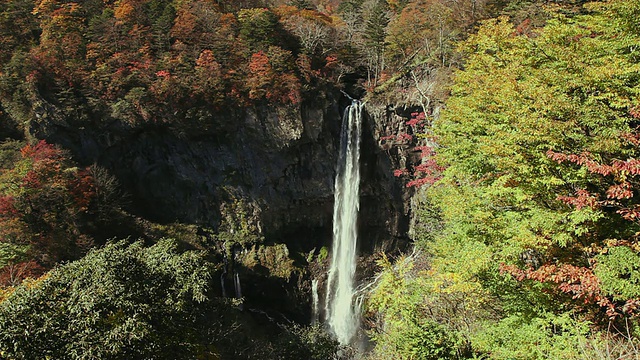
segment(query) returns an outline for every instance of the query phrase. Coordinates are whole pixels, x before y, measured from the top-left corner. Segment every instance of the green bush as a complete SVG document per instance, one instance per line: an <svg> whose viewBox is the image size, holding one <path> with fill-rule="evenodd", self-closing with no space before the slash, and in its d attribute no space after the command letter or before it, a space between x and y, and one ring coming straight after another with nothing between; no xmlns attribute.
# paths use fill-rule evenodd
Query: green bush
<svg viewBox="0 0 640 360"><path fill-rule="evenodd" d="M203 352L212 352L212 344L220 335L219 309L222 304L212 300L208 294L213 267L206 261L204 252L189 251L180 253L176 241L162 240L155 245L147 248L140 242L117 241L107 244L104 248L92 251L83 259L60 267L36 282L19 287L0 304L0 354L6 359L34 359L38 358L61 359L104 359L147 358L164 359L191 358Z"/></svg>
<svg viewBox="0 0 640 360"><path fill-rule="evenodd" d="M596 257L597 262L594 271L596 275L601 281L600 287L606 295L612 296L614 300L624 300L640 298L640 256L628 246L618 246L610 249L607 254L603 254Z"/></svg>
<svg viewBox="0 0 640 360"><path fill-rule="evenodd" d="M322 360L332 358L338 347L337 343L320 327L282 326L259 315L260 322L249 312L243 312L236 308L232 301L215 297L211 288L218 278L213 276L217 269L215 264L209 261L205 251L181 251L177 241L164 239L152 246L146 248L141 241L131 243L126 240L110 242L102 248L92 250L82 259L59 267L39 279L26 281L15 289L0 290L0 359L223 359L301 359Z"/></svg>
<svg viewBox="0 0 640 360"><path fill-rule="evenodd" d="M495 359L584 359L584 354L577 350L583 348L588 339L589 331L589 323L572 318L569 313L558 315L548 314L529 320L513 315L493 324L486 324L483 330L472 336L473 349L488 358Z"/></svg>

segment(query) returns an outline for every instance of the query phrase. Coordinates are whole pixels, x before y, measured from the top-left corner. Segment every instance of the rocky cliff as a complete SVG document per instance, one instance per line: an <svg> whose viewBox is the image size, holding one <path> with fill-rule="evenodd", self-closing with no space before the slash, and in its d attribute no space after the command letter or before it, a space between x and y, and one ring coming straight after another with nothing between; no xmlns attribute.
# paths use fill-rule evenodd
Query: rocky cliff
<svg viewBox="0 0 640 360"><path fill-rule="evenodd" d="M279 304L276 310L293 317L309 319L309 263L315 263L316 272L322 271L324 258L322 254L331 245L334 182L342 111L349 101L337 91L324 91L295 107L254 106L241 109L225 109L210 114L206 125L180 128L161 124L148 124L132 127L116 119L90 126L79 126L41 96L32 102L34 116L28 128L29 136L45 139L71 150L79 163L100 165L116 176L129 198L129 212L157 223L188 223L212 230L215 246L229 254L228 263L239 263L226 276L230 278L237 271L245 283L242 294L249 301ZM381 133L396 125L384 124L390 117L366 116L362 144L362 175L359 238L363 255L371 254L376 250L402 247L407 241L408 220L407 192L392 173L402 160L399 152L387 151L378 140ZM280 252L263 249L269 246L278 246ZM289 262L291 266L279 266Z"/></svg>

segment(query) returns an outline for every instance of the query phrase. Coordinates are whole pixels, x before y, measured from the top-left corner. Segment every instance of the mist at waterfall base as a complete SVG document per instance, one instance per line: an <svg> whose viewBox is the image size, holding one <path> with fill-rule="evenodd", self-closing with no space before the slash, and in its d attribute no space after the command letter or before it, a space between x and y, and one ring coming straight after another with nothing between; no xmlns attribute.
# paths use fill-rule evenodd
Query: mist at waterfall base
<svg viewBox="0 0 640 360"><path fill-rule="evenodd" d="M333 244L330 268L328 274L325 307L326 321L331 331L341 344L349 344L353 339L359 327L360 315L359 307L354 300L354 278L356 269L357 221L359 208L360 158L360 144L362 128L362 110L363 104L357 100L353 100L352 104L345 109L342 124L340 150L335 183L333 223Z"/></svg>

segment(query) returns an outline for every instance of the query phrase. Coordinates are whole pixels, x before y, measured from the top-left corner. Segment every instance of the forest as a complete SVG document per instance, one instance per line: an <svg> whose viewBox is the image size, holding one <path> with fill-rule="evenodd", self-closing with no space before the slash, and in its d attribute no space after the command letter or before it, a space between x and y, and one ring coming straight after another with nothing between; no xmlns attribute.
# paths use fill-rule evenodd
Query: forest
<svg viewBox="0 0 640 360"><path fill-rule="evenodd" d="M640 3L636 0L126 0L4 0L0 2L0 359L19 359L619 359L640 359L640 88ZM317 299L327 279L332 250L332 220L342 110L353 97L364 103L357 264L359 335L350 342L339 341L325 322Z"/></svg>

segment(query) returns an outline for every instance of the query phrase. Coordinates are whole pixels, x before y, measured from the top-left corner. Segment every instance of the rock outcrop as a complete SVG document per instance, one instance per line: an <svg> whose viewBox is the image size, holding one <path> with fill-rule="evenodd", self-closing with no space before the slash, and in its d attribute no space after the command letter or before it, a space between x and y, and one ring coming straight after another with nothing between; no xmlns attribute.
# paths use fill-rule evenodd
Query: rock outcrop
<svg viewBox="0 0 640 360"><path fill-rule="evenodd" d="M30 136L45 139L69 149L80 163L101 165L115 175L129 196L129 212L158 223L176 222L201 225L216 232L233 233L237 235L216 238L240 242L239 246L257 254L271 253L255 247L284 244L293 266L302 270L291 272L290 278L280 274L265 288L244 291L248 301L260 296L274 300L278 295L298 299L310 284L306 268L310 260L317 259L322 249L330 246L332 236L333 192L342 110L350 102L337 91L319 91L316 97L297 106L255 106L243 109L227 109L211 114L208 126L179 127L160 124L147 124L133 128L118 120L80 127L69 121L52 105L41 99L34 104L35 117L29 128ZM409 220L407 191L393 175L393 171L400 163L399 153L389 151L377 140L387 118L378 115L366 116L362 144L362 175L359 234L361 253L366 254L406 245ZM301 303L290 315L301 319L308 316L302 309L311 307ZM244 266L241 273L244 278L253 276L251 268ZM266 280L273 268L256 275ZM242 245L242 234L251 234L251 239ZM259 287L261 282L250 278L246 283ZM234 221L246 224L230 226ZM236 245L224 244L227 250Z"/></svg>

